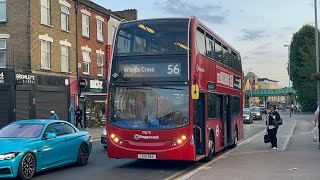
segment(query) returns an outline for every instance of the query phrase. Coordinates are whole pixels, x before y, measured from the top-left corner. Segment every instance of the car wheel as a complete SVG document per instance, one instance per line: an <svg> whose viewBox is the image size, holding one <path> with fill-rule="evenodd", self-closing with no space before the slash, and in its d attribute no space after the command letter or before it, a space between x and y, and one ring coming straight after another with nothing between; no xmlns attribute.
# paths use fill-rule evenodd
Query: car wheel
<svg viewBox="0 0 320 180"><path fill-rule="evenodd" d="M27 180L31 179L34 175L36 170L36 160L35 156L31 153L26 153L22 158L19 165L18 172L18 177L23 180Z"/></svg>
<svg viewBox="0 0 320 180"><path fill-rule="evenodd" d="M104 149L107 150L107 146L103 146Z"/></svg>
<svg viewBox="0 0 320 180"><path fill-rule="evenodd" d="M209 154L208 155L205 159L206 163L207 162L211 161L214 156L215 152L215 142L213 134L211 132L209 139L208 146L208 150Z"/></svg>
<svg viewBox="0 0 320 180"><path fill-rule="evenodd" d="M78 152L77 164L81 166L83 166L87 164L89 157L89 148L87 144L81 144L81 145Z"/></svg>

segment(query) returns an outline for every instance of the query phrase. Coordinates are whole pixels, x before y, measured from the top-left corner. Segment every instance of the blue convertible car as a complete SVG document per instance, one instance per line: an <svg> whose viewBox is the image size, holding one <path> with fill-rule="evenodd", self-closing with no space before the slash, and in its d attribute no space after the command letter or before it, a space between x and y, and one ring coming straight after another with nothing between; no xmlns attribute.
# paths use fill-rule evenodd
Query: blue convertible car
<svg viewBox="0 0 320 180"><path fill-rule="evenodd" d="M13 122L0 130L0 178L5 178L18 177L21 179L31 179L35 173L48 169L67 164L76 163L81 166L86 165L91 154L92 144L91 135L86 131L80 131L71 124L65 121L59 120L25 120Z"/></svg>

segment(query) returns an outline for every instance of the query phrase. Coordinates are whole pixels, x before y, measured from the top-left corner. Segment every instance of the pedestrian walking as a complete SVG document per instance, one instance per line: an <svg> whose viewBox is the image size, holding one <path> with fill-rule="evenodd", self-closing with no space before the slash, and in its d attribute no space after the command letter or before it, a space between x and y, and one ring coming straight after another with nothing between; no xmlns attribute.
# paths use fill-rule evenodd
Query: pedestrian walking
<svg viewBox="0 0 320 180"><path fill-rule="evenodd" d="M76 120L76 126L78 129L78 124L80 124L80 127L83 128L82 121L83 112L79 107L78 105L76 108L75 114Z"/></svg>
<svg viewBox="0 0 320 180"><path fill-rule="evenodd" d="M281 126L282 122L281 118L279 114L272 105L266 119L267 131L271 144L272 145L268 148L271 149L276 150L278 149L277 138L277 131L280 124Z"/></svg>
<svg viewBox="0 0 320 180"><path fill-rule="evenodd" d="M55 111L52 110L51 113L50 119L53 120L58 120L59 118L55 112Z"/></svg>
<svg viewBox="0 0 320 180"><path fill-rule="evenodd" d="M317 127L318 128L318 132L317 136L319 136L317 138L319 143L319 147L318 147L320 150L320 136L319 138L320 128L319 124L320 122L319 112L320 110L320 106L318 106L316 111L315 112L316 117L314 121L314 127Z"/></svg>

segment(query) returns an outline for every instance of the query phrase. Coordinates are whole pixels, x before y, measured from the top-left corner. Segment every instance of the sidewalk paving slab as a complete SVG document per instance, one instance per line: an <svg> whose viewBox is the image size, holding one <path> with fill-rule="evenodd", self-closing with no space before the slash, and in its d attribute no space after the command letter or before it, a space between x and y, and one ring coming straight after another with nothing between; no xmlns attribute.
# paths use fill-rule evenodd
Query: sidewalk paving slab
<svg viewBox="0 0 320 180"><path fill-rule="evenodd" d="M279 129L279 143L284 150L264 150L269 146L259 141L263 141L263 136L257 136L256 138L232 151L233 152L209 165L198 172L189 176L184 175L189 179L194 180L210 179L220 180L270 180L320 180L320 164L319 166L320 159L320 150L317 149L318 143L312 142L312 133L310 133L313 128L312 117L308 119L303 116L292 116L292 122L285 120L286 124L282 125L283 130ZM283 143L289 134L290 128L294 128L294 132L286 149L282 143ZM294 121L296 121L296 127L293 126ZM246 151L251 151L251 153L242 153Z"/></svg>

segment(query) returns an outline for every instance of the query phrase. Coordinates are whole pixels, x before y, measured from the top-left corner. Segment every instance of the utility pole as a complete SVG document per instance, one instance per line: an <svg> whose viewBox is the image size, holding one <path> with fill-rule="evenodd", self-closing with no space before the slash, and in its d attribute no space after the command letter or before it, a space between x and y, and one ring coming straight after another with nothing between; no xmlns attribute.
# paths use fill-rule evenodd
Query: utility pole
<svg viewBox="0 0 320 180"><path fill-rule="evenodd" d="M318 34L317 17L317 0L314 0L315 12L315 36L316 52L316 68L318 74L319 72L319 55L318 38ZM317 106L319 106L320 104L320 83L318 79L317 81Z"/></svg>
<svg viewBox="0 0 320 180"><path fill-rule="evenodd" d="M291 101L291 95L292 93L290 92L291 86L290 84L291 76L290 60L290 45L285 45L283 46L288 48L288 73L289 77L288 86L288 91L289 99L288 97L289 104L290 108L289 106L289 112L291 118L291 110L292 106Z"/></svg>

